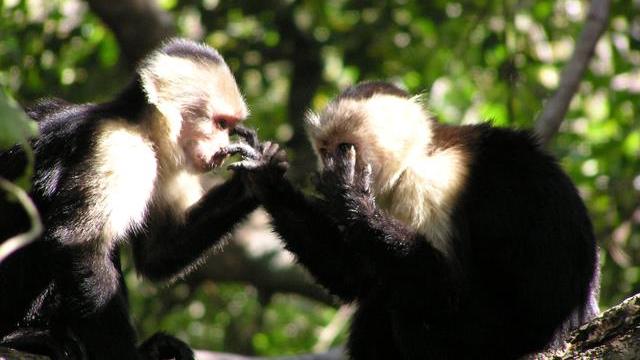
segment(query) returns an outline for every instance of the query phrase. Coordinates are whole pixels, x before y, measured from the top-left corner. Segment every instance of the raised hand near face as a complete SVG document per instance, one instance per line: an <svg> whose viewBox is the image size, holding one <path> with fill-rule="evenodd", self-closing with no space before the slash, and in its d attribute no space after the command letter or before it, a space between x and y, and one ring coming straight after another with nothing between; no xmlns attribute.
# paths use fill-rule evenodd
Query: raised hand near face
<svg viewBox="0 0 640 360"><path fill-rule="evenodd" d="M317 189L325 198L329 204L335 215L342 217L348 217L355 211L372 211L375 207L375 199L371 189L372 179L371 175L372 171L371 167L368 163L360 167L356 162L357 156L357 151L354 145L345 143L338 146L335 153L325 155L322 159L324 165L323 170L313 179Z"/></svg>
<svg viewBox="0 0 640 360"><path fill-rule="evenodd" d="M244 142L231 144L228 148L229 153L237 153L242 156L242 160L233 164L229 165L229 169L233 170L240 174L248 189L254 193L259 199L263 198L270 187L276 186L282 180L285 173L289 166L286 153L278 144L269 142L260 142L254 130L239 126L234 129L234 134L238 135Z"/></svg>

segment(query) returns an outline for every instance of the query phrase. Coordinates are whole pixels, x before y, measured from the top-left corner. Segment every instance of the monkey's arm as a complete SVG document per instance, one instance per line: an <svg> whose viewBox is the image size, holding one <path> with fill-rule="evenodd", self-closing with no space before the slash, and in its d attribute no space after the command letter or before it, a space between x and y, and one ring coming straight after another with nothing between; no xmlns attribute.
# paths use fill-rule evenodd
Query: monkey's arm
<svg viewBox="0 0 640 360"><path fill-rule="evenodd" d="M155 209L147 230L137 235L133 241L133 252L137 270L144 275L153 280L160 280L170 278L177 275L186 270L209 249L216 244L250 213L258 206L257 200L247 192L240 178L236 175L226 182L212 189L188 210L185 221L180 221L171 213L165 209Z"/></svg>
<svg viewBox="0 0 640 360"><path fill-rule="evenodd" d="M284 242L286 249L295 254L298 261L307 268L317 281L331 292L345 301L352 301L364 291L371 288L370 284L372 280L367 270L369 265L358 256L354 247L344 240L343 228L330 216L322 200L306 196L283 177L287 166L284 152L279 152L276 144L264 143L260 159L246 160L234 166L244 178L252 192L259 198L265 208L271 215L274 228Z"/></svg>
<svg viewBox="0 0 640 360"><path fill-rule="evenodd" d="M279 187L271 188L263 200L263 205L272 217L272 224L285 243L285 248L295 254L298 261L306 267L319 282L334 294L346 301L352 301L363 292L370 288L371 280L367 259L358 256L356 248L345 239L343 231L338 223L329 216L327 210L319 200L306 197L285 179Z"/></svg>

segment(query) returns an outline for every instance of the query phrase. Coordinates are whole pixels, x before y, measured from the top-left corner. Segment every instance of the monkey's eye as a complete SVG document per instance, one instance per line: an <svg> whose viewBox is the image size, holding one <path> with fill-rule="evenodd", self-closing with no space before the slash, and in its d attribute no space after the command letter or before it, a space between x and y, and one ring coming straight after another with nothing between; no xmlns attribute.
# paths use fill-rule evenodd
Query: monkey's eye
<svg viewBox="0 0 640 360"><path fill-rule="evenodd" d="M226 116L214 116L213 120L217 127L221 130L225 130L231 128L235 125L236 121L233 119Z"/></svg>
<svg viewBox="0 0 640 360"><path fill-rule="evenodd" d="M227 121L223 119L220 119L216 121L217 126L221 129L226 129L230 126L229 125Z"/></svg>

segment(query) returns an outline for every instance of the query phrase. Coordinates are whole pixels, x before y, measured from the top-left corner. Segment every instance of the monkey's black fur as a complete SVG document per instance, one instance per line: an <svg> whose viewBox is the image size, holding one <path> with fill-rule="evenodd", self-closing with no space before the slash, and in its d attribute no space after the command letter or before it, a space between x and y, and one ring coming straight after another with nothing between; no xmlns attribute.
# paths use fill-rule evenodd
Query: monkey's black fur
<svg viewBox="0 0 640 360"><path fill-rule="evenodd" d="M368 81L348 88L340 94L334 101L338 101L346 98L355 100L359 100L371 98L374 94L383 94L396 96L404 98L408 98L409 94L405 91L389 83L382 81Z"/></svg>
<svg viewBox="0 0 640 360"><path fill-rule="evenodd" d="M352 359L513 359L543 348L560 335L563 324L574 326L594 315L593 303L597 268L596 244L587 212L575 188L553 158L543 152L530 133L492 127L488 125L448 126L435 124L433 140L440 149L459 145L470 158L466 184L451 212L451 238L453 255L447 255L436 249L427 237L412 230L377 207L368 185L367 173L356 170L356 182L352 185L345 179L350 165L344 144L334 155L336 166L327 166L319 179L318 189L325 198L307 197L282 177L281 160L263 159L262 166L247 170L247 180L273 218L273 225L284 241L285 245L322 285L345 302L356 302L358 309L352 321L348 349Z"/></svg>
<svg viewBox="0 0 640 360"><path fill-rule="evenodd" d="M159 333L137 348L135 332L129 320L127 293L122 275L117 243L104 258L96 250L102 240L98 238L100 230L91 228L94 224L76 223L72 220L85 208L84 204L94 201L87 190L87 170L93 165L89 160L95 149L96 132L103 121L120 117L135 124L146 116L149 108L139 78L109 103L76 105L59 100L44 100L28 110L28 114L38 122L40 135L31 141L35 156L35 170L31 195L41 215L45 230L41 238L31 245L19 250L0 264L0 344L49 355L54 358L125 359L170 358L185 359L192 358L193 354L187 345L172 337ZM182 272L199 258L257 206L257 201L248 195L239 179L235 177L206 194L188 213L186 223L180 223L166 209L150 206L144 227L134 232L131 238L137 271L151 279L166 279ZM4 239L29 229L29 222L21 207L9 201L2 195L0 199L0 239ZM26 160L23 149L17 146L0 154L0 176L12 180L22 173ZM216 53L175 40L164 50L176 56L219 57Z"/></svg>

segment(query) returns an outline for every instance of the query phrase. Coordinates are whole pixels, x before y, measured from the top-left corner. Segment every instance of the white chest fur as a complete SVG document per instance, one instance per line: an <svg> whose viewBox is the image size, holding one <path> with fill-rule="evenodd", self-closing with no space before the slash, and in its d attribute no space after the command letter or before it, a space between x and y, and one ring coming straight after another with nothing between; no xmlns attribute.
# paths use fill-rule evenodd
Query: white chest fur
<svg viewBox="0 0 640 360"><path fill-rule="evenodd" d="M401 175L393 189L387 208L393 216L415 230L426 236L433 245L447 256L451 254L451 224L450 217L460 192L465 183L467 170L466 158L460 150L451 148L412 161L410 167Z"/></svg>
<svg viewBox="0 0 640 360"><path fill-rule="evenodd" d="M151 198L152 198L157 177L157 159L151 142L138 127L119 120L114 120L105 124L101 129L98 138L94 160L95 177L94 184L95 193L93 197L95 203L90 205L93 212L101 213L104 223L102 233L106 238L116 239L126 237L129 231L142 224Z"/></svg>

